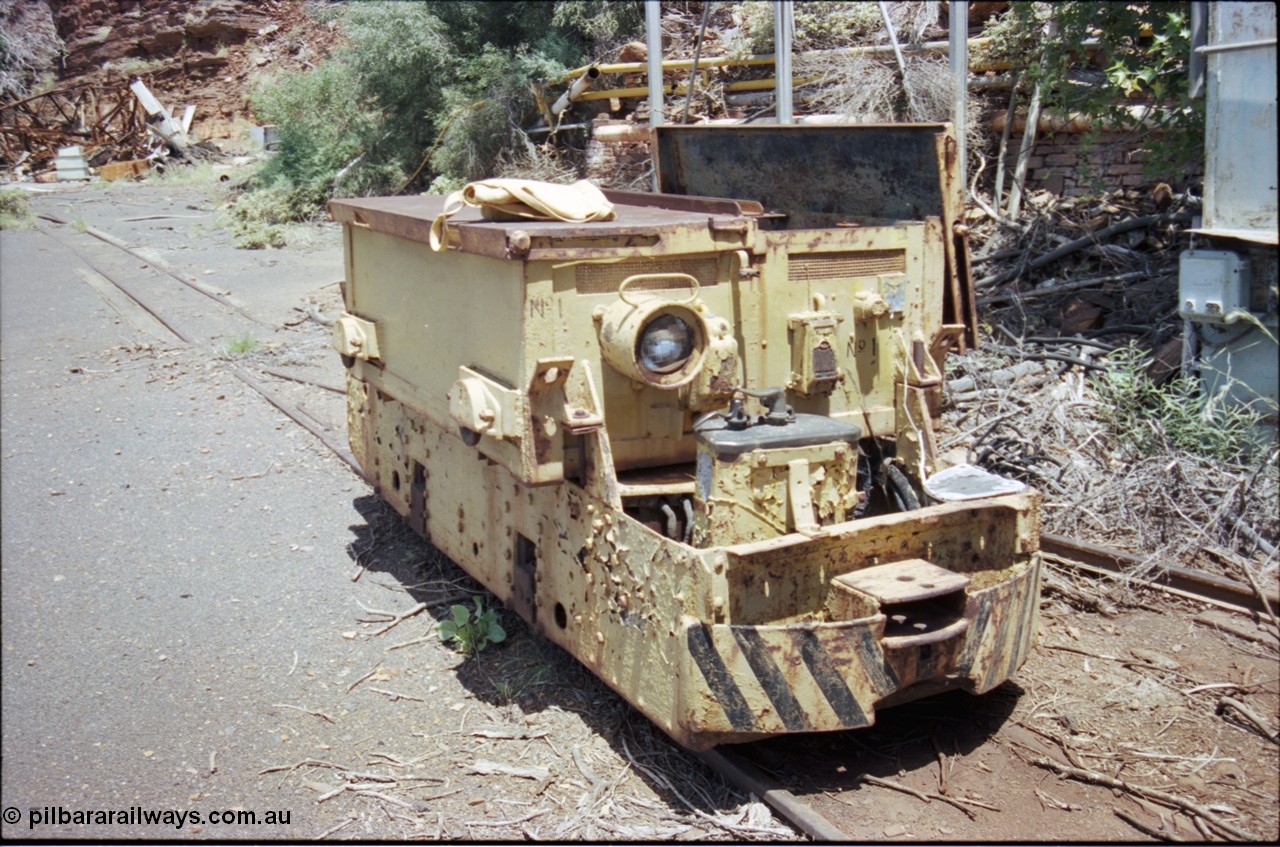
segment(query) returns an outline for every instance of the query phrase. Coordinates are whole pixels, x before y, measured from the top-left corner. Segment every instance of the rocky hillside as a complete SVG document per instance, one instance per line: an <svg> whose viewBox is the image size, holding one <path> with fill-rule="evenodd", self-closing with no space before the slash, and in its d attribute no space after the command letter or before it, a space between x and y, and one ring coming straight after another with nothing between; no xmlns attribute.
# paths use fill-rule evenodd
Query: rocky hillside
<svg viewBox="0 0 1280 847"><path fill-rule="evenodd" d="M249 115L247 94L258 74L277 69L306 67L328 51L338 39L336 31L307 17L303 0L202 0L178 4L165 0L33 0L7 12L7 37L20 43L24 38L33 45L47 44L52 31L56 50L27 51L38 55L27 63L32 82L53 80L55 86L68 87L85 84L112 90L140 77L168 107L177 112L187 105L196 106L193 133L199 139L231 139L241 133ZM17 91L0 94L0 102L9 101Z"/></svg>

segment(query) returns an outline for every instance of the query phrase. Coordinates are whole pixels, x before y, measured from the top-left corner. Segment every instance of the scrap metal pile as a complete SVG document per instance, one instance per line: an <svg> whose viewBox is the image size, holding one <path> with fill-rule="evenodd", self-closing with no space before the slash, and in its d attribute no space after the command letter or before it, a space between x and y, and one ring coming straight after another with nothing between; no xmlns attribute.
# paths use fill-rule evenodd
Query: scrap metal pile
<svg viewBox="0 0 1280 847"><path fill-rule="evenodd" d="M125 83L100 85L81 83L45 92L6 104L0 104L0 165L14 177L52 178L55 158L61 148L78 147L89 165L95 167L111 162L133 162L184 151L184 132L139 80L131 85Z"/></svg>

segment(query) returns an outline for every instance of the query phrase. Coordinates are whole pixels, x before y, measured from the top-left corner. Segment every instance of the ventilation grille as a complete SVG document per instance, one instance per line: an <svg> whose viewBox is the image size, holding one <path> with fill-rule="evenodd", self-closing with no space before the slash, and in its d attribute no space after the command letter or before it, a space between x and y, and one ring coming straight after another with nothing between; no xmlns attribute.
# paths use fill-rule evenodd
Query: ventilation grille
<svg viewBox="0 0 1280 847"><path fill-rule="evenodd" d="M714 257L701 259L634 260L611 263L579 264L576 268L575 286L578 294L599 294L616 292L625 279L636 274L686 274L695 278L702 287L712 286L718 284L718 260ZM685 279L659 279L639 280L628 287L628 291L639 291L677 289L687 290L690 286Z"/></svg>
<svg viewBox="0 0 1280 847"><path fill-rule="evenodd" d="M863 251L837 252L814 254L794 254L789 257L789 280L795 282L836 280L858 277L869 277L884 274L900 274L906 272L906 255L904 250L869 250Z"/></svg>

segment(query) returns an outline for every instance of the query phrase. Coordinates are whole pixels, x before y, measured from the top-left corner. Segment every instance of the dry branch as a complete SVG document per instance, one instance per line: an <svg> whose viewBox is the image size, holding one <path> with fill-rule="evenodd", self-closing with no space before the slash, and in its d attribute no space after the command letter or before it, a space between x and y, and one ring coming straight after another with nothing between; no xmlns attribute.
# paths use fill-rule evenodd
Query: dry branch
<svg viewBox="0 0 1280 847"><path fill-rule="evenodd" d="M1274 743L1280 741L1280 732L1266 724L1257 713L1236 699L1224 696L1219 701L1217 713L1221 714L1226 707L1230 707L1247 719L1270 741Z"/></svg>
<svg viewBox="0 0 1280 847"><path fill-rule="evenodd" d="M1133 218L1118 222L1078 239L1065 243L1056 249L1035 258L1027 266L1029 270L1035 270L1072 253L1098 243L1114 235L1144 227L1168 222L1191 223L1192 215L1186 212L1169 212L1160 214Z"/></svg>
<svg viewBox="0 0 1280 847"><path fill-rule="evenodd" d="M1180 797L1158 789L1134 785L1096 771L1070 766L1042 756L1037 756L1029 760L1031 764L1054 771L1065 776L1149 799L1175 809L1179 809L1201 819L1207 824L1227 836L1238 840L1255 842L1265 840L1259 835L1223 820L1219 815L1205 807Z"/></svg>
<svg viewBox="0 0 1280 847"><path fill-rule="evenodd" d="M965 806L970 805L994 811L1001 811L998 807L968 798L959 798L931 792L925 793L901 784L869 775L863 774L859 780L875 785L906 793L916 797L927 803L932 799L936 799L953 806L963 812L971 819L976 819L975 813Z"/></svg>
<svg viewBox="0 0 1280 847"><path fill-rule="evenodd" d="M483 775L506 775L535 780L542 780L550 777L550 771L546 768L535 766L519 766L485 760L478 760L468 767L468 773Z"/></svg>
<svg viewBox="0 0 1280 847"><path fill-rule="evenodd" d="M478 826L489 827L512 826L526 822L547 813L550 809L543 808L530 813L520 818L506 821L467 821L462 824L465 826Z"/></svg>
<svg viewBox="0 0 1280 847"><path fill-rule="evenodd" d="M326 714L315 710L310 710L302 707L285 704L271 704L277 708L283 708L295 710L317 717L329 723L337 723L334 719Z"/></svg>
<svg viewBox="0 0 1280 847"><path fill-rule="evenodd" d="M374 637L380 636L404 621L419 614L428 608L427 602L419 602L417 605L406 611L397 615L381 629L371 634Z"/></svg>
<svg viewBox="0 0 1280 847"><path fill-rule="evenodd" d="M1112 810L1115 815L1143 833L1158 839L1171 842L1180 842L1184 840L1169 833L1162 827L1156 828L1142 822L1122 810L1113 808Z"/></svg>
<svg viewBox="0 0 1280 847"><path fill-rule="evenodd" d="M317 841L323 840L327 837L337 832L348 825L359 819L353 815L348 817L341 822L326 830L313 838Z"/></svg>
<svg viewBox="0 0 1280 847"><path fill-rule="evenodd" d="M372 686L368 689L391 698L392 702L400 700L405 700L419 702L427 702L424 699L400 693L377 688Z"/></svg>

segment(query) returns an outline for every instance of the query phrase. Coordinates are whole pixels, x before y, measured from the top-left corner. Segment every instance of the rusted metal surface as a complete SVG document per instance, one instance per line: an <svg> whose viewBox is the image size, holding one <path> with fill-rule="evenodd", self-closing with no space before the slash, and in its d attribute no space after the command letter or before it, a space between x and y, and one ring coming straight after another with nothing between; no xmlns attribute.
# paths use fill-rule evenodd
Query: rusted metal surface
<svg viewBox="0 0 1280 847"><path fill-rule="evenodd" d="M546 221L484 221L478 209L467 207L450 219L451 245L467 253L504 259L517 258L529 261L569 259L647 257L692 249L691 241L703 241L703 249L724 245L722 239L709 238L708 211L694 203L681 208L618 204L614 221L577 225ZM329 212L335 220L425 244L429 242L430 224L444 208L444 197L407 197L346 199L330 201ZM739 237L730 241L740 248L748 225L744 215L730 211L734 206L718 205L729 214L714 212L721 232L737 232ZM530 247L523 249L514 246L524 234Z"/></svg>
<svg viewBox="0 0 1280 847"><path fill-rule="evenodd" d="M1133 581L1139 583L1172 589L1187 596L1200 597L1259 614L1266 614L1267 610L1259 593L1247 585L1212 574L1174 566L1164 566L1154 571L1149 577ZM1143 563L1143 558L1114 549L1044 532L1041 536L1042 552L1064 559L1070 565L1083 565L1092 570L1121 577L1140 568ZM1280 607L1280 594L1273 590L1263 595L1273 610Z"/></svg>
<svg viewBox="0 0 1280 847"><path fill-rule="evenodd" d="M936 140L943 130L941 125L861 127L835 126L756 127L747 126L661 127L655 131L660 189L665 193L755 199L767 210L787 213L787 228L812 228L857 219L918 220L942 214L943 199L937 174Z"/></svg>
<svg viewBox="0 0 1280 847"><path fill-rule="evenodd" d="M930 125L867 134L847 127L809 137L815 168L839 160L859 177L824 181L817 170L799 170L796 181L826 194L789 209L797 194L739 195L740 185L712 184L737 198L612 193L616 219L589 224L487 221L470 209L451 219L446 250L429 248L429 230L444 198L334 200L330 211L344 226L348 274L334 340L349 364L351 449L382 498L547 638L564 647L679 742L695 750L774 734L866 727L881 706L949 686L980 693L1007 679L1027 657L1037 627L1039 496L1034 492L934 505L910 513L869 512L874 457L895 451L904 480L939 470L932 424L946 353L966 327L944 322L944 304L958 278L947 257L956 254L949 129ZM870 590L865 580L877 574L946 585L941 593ZM854 158L881 156L885 137L904 141L878 168ZM783 136L761 135L762 151L789 149Z"/></svg>
<svg viewBox="0 0 1280 847"><path fill-rule="evenodd" d="M827 842L852 842L854 838L829 820L815 809L791 792L782 787L747 760L733 752L716 750L710 750L701 754L701 759L741 790L759 797L802 831L816 840Z"/></svg>
<svg viewBox="0 0 1280 847"><path fill-rule="evenodd" d="M148 132L145 112L125 83L117 87L75 86L56 90L0 105L0 156L5 167L13 168L21 164L30 172L35 173L51 167L60 147L79 145L90 162L142 159L152 151L154 143Z"/></svg>

